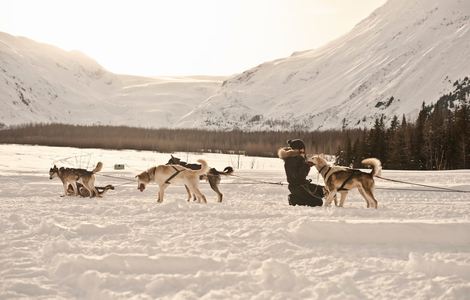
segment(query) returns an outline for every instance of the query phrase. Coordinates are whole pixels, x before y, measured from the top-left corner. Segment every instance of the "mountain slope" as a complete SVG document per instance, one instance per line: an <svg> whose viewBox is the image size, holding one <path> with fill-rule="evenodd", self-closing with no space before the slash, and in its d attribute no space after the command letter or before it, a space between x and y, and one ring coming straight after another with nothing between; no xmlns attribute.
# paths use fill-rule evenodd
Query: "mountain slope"
<svg viewBox="0 0 470 300"><path fill-rule="evenodd" d="M127 76L110 73L93 60L78 52L68 52L52 46L35 42L24 37L15 37L5 33L0 33L0 102L3 108L0 112L0 122L4 125L44 122L56 122L87 125L93 124L139 126L150 127L170 127L177 120L215 92L222 82L222 78L151 78Z"/></svg>
<svg viewBox="0 0 470 300"><path fill-rule="evenodd" d="M35 122L55 122L87 125L92 124L136 126L153 128L167 127L256 130L261 129L281 130L290 129L308 130L370 126L376 117L382 114L388 117L404 114L409 118L415 117L423 101L430 103L452 90L452 83L470 75L470 2L463 0L390 0L344 36L318 49L296 53L289 57L265 63L228 79L208 77L184 78L149 78L112 74L88 57L78 52L68 52L52 46L38 43L28 39L0 33L0 105L0 126Z"/></svg>
<svg viewBox="0 0 470 300"><path fill-rule="evenodd" d="M119 85L117 77L107 72L96 63L84 55L77 52L66 52L55 47L34 42L28 39L0 33L0 85L2 109L0 115L3 123L12 124L30 122L51 122L60 121L72 118L89 120L87 116L87 111L95 109L100 96L112 92Z"/></svg>
<svg viewBox="0 0 470 300"><path fill-rule="evenodd" d="M470 74L470 2L462 0L389 0L385 5L378 9L347 34L319 49L297 53L287 58L265 63L225 81L218 93L205 101L190 113L181 119L178 127L238 128L247 130L260 129L305 129L309 130L348 127L358 127L369 126L376 117L382 114L388 116L405 114L414 118L423 101L435 101L444 93L450 90L453 82Z"/></svg>

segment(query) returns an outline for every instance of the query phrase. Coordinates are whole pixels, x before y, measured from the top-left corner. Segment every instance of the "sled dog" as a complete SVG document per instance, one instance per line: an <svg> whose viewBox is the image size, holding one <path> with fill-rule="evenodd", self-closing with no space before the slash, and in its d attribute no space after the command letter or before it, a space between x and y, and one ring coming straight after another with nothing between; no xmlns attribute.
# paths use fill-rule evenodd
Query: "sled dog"
<svg viewBox="0 0 470 300"><path fill-rule="evenodd" d="M104 194L109 190L114 190L114 186L112 185L107 185L103 187L95 186L98 192L98 196L93 192L93 197L100 197L100 196ZM77 183L78 194L82 197L88 197L90 196L88 191L81 183L77 182L76 185ZM67 191L67 195L74 195L73 185L69 184L68 187Z"/></svg>
<svg viewBox="0 0 470 300"><path fill-rule="evenodd" d="M371 173L362 172L361 170L338 166L329 166L326 161L320 156L314 156L309 159L314 165L323 178L325 183L325 186L328 191L325 205L329 206L333 200L336 193L340 193L341 196L339 206L343 207L345 200L350 189L357 188L360 193L365 200L368 207L377 208L377 201L374 196L373 192L374 186L374 176L380 175L381 170L382 168L380 160L373 158L363 159L362 164L372 166L372 170Z"/></svg>
<svg viewBox="0 0 470 300"><path fill-rule="evenodd" d="M162 203L164 196L164 191L171 183L180 183L185 185L189 190L189 198L191 194L196 195L199 202L207 203L206 197L201 192L198 187L199 180L199 176L206 174L209 169L207 162L201 159L197 161L201 164L200 170L193 170L177 165L160 165L149 169L136 176L138 180L138 184L137 188L142 192L150 182L155 182L159 185L159 189L157 201Z"/></svg>
<svg viewBox="0 0 470 300"><path fill-rule="evenodd" d="M200 180L204 179L208 181L213 191L217 194L218 198L218 202L222 202L223 196L219 189L219 185L221 180L221 175L229 175L233 173L233 167L227 166L222 172L217 170L214 168L210 168L206 174L200 175ZM167 165L176 164L194 170L202 169L200 164L193 164L187 163L178 158L171 155L171 159L168 161ZM187 186L185 186L189 196L188 202L191 197L190 192Z"/></svg>
<svg viewBox="0 0 470 300"><path fill-rule="evenodd" d="M75 196L79 193L77 186L77 182L82 184L84 188L88 191L88 195L90 195L90 199L94 194L101 198L101 195L95 187L94 185L95 179L95 173L101 171L103 164L100 162L98 162L95 168L91 171L84 169L70 168L66 168L62 167L58 169L56 165L49 170L50 179L57 177L59 177L63 184L64 192L64 196L68 195L68 186L71 185Z"/></svg>

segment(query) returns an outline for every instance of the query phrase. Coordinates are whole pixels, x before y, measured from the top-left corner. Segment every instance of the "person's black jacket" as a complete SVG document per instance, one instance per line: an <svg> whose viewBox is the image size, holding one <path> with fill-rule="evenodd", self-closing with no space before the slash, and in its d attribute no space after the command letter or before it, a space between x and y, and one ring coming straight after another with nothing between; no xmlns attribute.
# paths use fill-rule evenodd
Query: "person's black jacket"
<svg viewBox="0 0 470 300"><path fill-rule="evenodd" d="M298 186L305 184L309 182L306 178L307 177L311 167L307 163L306 159L301 155L299 150L288 148L281 148L278 152L279 158L283 159L285 163L284 166L287 178L289 185L289 189Z"/></svg>
<svg viewBox="0 0 470 300"><path fill-rule="evenodd" d="M304 157L301 155L299 150L288 148L281 148L278 152L279 158L283 159L285 163L284 165L288 184L289 182L288 188L291 193L288 197L289 205L316 206L322 206L323 202L322 199L324 195L323 187L315 184L310 183L310 181L306 179L311 168Z"/></svg>

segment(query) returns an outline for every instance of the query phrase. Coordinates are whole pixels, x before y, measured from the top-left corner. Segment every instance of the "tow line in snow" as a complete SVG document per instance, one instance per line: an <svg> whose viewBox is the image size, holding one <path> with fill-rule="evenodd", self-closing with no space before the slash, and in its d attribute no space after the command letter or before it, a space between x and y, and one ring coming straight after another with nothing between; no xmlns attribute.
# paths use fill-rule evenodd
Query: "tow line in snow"
<svg viewBox="0 0 470 300"><path fill-rule="evenodd" d="M417 189L395 188L386 188L376 187L376 189L385 190L394 190L409 191L432 192L445 192L466 193L470 193L470 191L461 190L443 187L422 184L404 181L382 177L383 176L374 176L383 180L417 186L425 187L431 189ZM247 181L243 182L227 182L223 184L252 184L250 185L259 184L265 184L276 185L283 186L289 184L285 182L275 182L259 180L232 174L230 176L236 177ZM122 177L100 174L95 175L127 181L124 183L116 186L124 185L130 182L135 183L135 180Z"/></svg>
<svg viewBox="0 0 470 300"><path fill-rule="evenodd" d="M435 192L437 190L445 191L447 192L466 193L470 193L470 191L467 191L449 188L442 187L429 185L422 184L404 181L393 179L383 177L379 176L374 176L383 180L394 182L407 184L412 185L425 187L430 188L436 189L434 190L418 190L421 191L431 191ZM408 189L406 190L410 190L412 189Z"/></svg>
<svg viewBox="0 0 470 300"><path fill-rule="evenodd" d="M428 188L432 188L432 190L426 189L416 189L394 188L384 188L376 187L376 189L389 190L399 190L410 191L433 192L447 192L466 193L470 193L470 191L467 191L442 187L436 186L427 185L391 179L379 176L375 177L388 181L402 183L412 185L420 186ZM263 181L244 177L232 174L231 176L238 177L238 178L250 181L251 182L244 182L236 183L238 182L230 183L224 183L227 184L260 184L283 185L287 185L287 183L281 182L275 182Z"/></svg>

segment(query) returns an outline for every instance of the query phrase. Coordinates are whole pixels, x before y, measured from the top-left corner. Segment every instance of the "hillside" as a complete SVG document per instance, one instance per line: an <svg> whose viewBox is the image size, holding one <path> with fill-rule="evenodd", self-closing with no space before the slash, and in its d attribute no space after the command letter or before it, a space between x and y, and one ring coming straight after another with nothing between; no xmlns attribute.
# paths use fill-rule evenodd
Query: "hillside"
<svg viewBox="0 0 470 300"><path fill-rule="evenodd" d="M259 129L273 129L300 128L309 130L334 128L371 126L375 118L383 114L390 119L395 114L415 118L424 100L428 103L437 101L439 97L452 89L452 83L470 74L470 2L458 0L389 0L385 5L379 8L345 35L319 49L295 53L290 57L264 63L224 82L223 87L218 93L204 102L181 120L179 126L188 127Z"/></svg>
<svg viewBox="0 0 470 300"><path fill-rule="evenodd" d="M5 33L0 33L0 102L3 108L0 112L0 122L5 125L45 122L55 122L86 125L96 124L113 125L124 125L146 127L169 127L182 116L190 111L199 103L214 93L221 83L222 78L210 77L149 78L114 74L106 70L95 61L83 54L75 51L69 52L50 45L42 44L23 37L15 37Z"/></svg>
<svg viewBox="0 0 470 300"><path fill-rule="evenodd" d="M239 129L246 130L316 130L370 127L376 118L384 114L387 122L395 115L405 115L408 120L414 120L423 102L430 104L453 90L453 83L470 75L470 2L461 0L390 0L345 35L320 48L296 53L289 57L265 63L229 78L204 76L169 78L151 78L113 74L82 53L66 51L27 39L0 33L0 102L3 108L0 112L1 125L47 122L88 125L120 125L150 128L197 128L223 130Z"/></svg>

